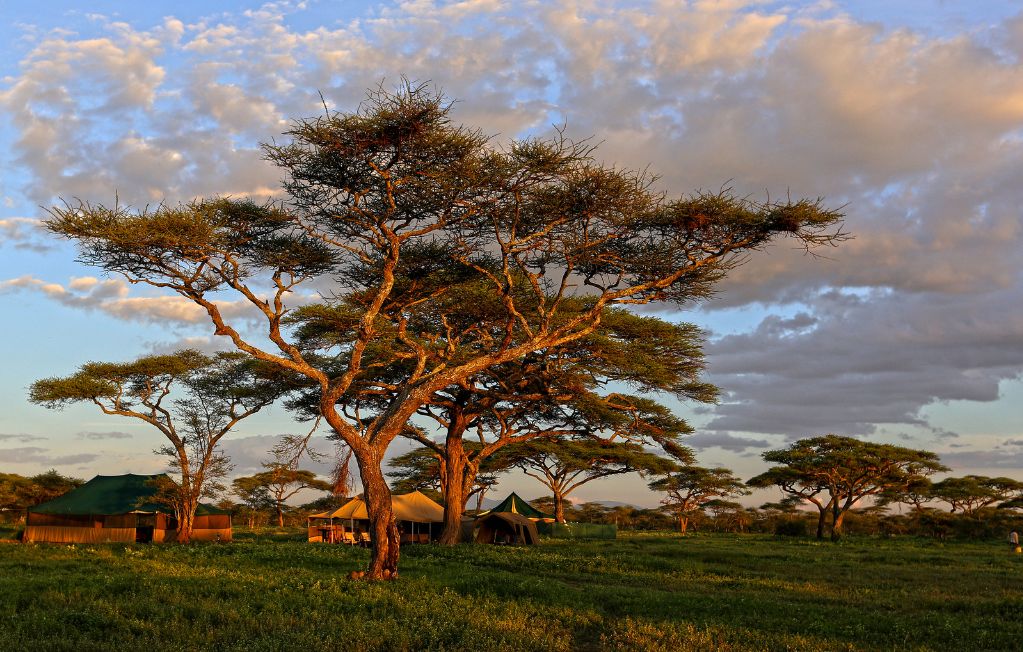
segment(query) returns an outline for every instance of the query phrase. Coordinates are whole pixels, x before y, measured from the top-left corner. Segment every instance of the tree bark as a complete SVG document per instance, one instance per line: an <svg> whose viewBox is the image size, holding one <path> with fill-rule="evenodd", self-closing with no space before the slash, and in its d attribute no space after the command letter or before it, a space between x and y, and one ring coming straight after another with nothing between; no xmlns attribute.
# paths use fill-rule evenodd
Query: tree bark
<svg viewBox="0 0 1023 652"><path fill-rule="evenodd" d="M282 505L279 501L275 505L277 514L278 526L284 528L284 522Z"/></svg>
<svg viewBox="0 0 1023 652"><path fill-rule="evenodd" d="M679 520L680 534L685 536L687 533L689 518L681 514L679 516Z"/></svg>
<svg viewBox="0 0 1023 652"><path fill-rule="evenodd" d="M564 495L560 492L555 490L553 494L555 511L555 517L557 522L561 523L565 523L565 510L564 506L565 500Z"/></svg>
<svg viewBox="0 0 1023 652"><path fill-rule="evenodd" d="M454 545L461 542L461 520L467 496L465 492L465 477L467 469L467 462L460 430L457 435L453 432L455 424L453 420L445 446L445 460L446 472L443 477L443 484L442 491L444 498L444 523L442 532L438 540L441 545Z"/></svg>
<svg viewBox="0 0 1023 652"><path fill-rule="evenodd" d="M833 519L831 531L831 541L836 542L840 540L842 536L842 526L846 512L840 508L837 504L833 508Z"/></svg>
<svg viewBox="0 0 1023 652"><path fill-rule="evenodd" d="M372 555L369 568L366 574L366 579L383 579L393 577L397 572L400 542L398 530L393 517L391 493L376 457L371 451L356 452L356 460L359 465L370 524L370 532L372 547Z"/></svg>
<svg viewBox="0 0 1023 652"><path fill-rule="evenodd" d="M177 535L176 539L177 543L184 544L190 543L194 524L194 520L197 507L197 500L191 500L190 497L183 497L180 502L178 512Z"/></svg>
<svg viewBox="0 0 1023 652"><path fill-rule="evenodd" d="M816 534L816 539L823 540L824 536L825 523L827 514L826 509L819 508L819 514L817 527Z"/></svg>

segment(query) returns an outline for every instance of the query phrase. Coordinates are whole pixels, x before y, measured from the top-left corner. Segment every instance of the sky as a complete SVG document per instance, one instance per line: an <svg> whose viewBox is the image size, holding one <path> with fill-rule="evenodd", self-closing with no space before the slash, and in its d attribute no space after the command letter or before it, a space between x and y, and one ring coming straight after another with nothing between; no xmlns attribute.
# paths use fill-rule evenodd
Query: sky
<svg viewBox="0 0 1023 652"><path fill-rule="evenodd" d="M0 336L4 363L0 379L0 471L31 474L53 468L70 475L160 472L159 434L81 406L55 412L27 403L27 387L38 378L71 373L86 360L118 360L188 346L216 349L212 330L188 304L76 263L74 248L37 228L47 208L64 199L144 206L215 195L267 197L279 193L280 174L260 158L258 143L280 138L292 120L322 113L321 98L337 110L354 110L369 88L407 78L432 82L455 100L454 118L495 136L495 141L548 133L562 123L573 138L592 137L603 161L660 174L660 186L672 195L727 186L751 198L816 197L843 210L852 240L816 259L784 243L756 255L723 282L715 299L684 311L656 309L661 317L706 328L707 377L724 391L718 406L671 405L698 429L689 441L702 465L725 465L745 479L767 468L759 454L807 436L831 432L935 451L954 472L1023 477L1023 44L1023 3L994 0L821 1L507 2L496 0L380 2L49 2L3 1L0 25ZM244 423L226 442L237 474L254 473L279 434L304 432L280 407ZM659 498L634 477L591 483L576 498L654 506ZM528 478L510 475L497 490L540 496L544 488Z"/></svg>

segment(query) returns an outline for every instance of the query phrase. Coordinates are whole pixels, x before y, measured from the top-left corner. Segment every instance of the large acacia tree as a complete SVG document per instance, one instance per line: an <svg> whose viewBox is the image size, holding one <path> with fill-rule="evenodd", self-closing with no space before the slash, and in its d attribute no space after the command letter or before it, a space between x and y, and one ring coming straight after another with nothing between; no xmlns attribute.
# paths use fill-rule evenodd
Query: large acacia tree
<svg viewBox="0 0 1023 652"><path fill-rule="evenodd" d="M814 502L822 512L831 511L831 540L838 540L841 536L844 517L848 510L864 498L896 494L919 485L921 480L934 473L947 470L935 453L892 445L864 441L850 437L831 434L799 440L786 449L767 451L762 456L764 460L778 465L750 480L748 484L759 487L776 485L789 494ZM817 498L817 494L824 494L828 500Z"/></svg>
<svg viewBox="0 0 1023 652"><path fill-rule="evenodd" d="M168 442L157 451L169 458L170 467L179 477L174 488L164 487L178 522L178 541L187 544L190 540L196 509L201 498L214 496L222 487L219 482L229 469L229 461L219 447L220 441L241 421L271 404L289 388L277 369L235 352L207 356L195 350L182 350L173 354L144 356L127 363L87 363L71 376L46 378L32 383L29 401L57 410L76 403L92 404L105 414L140 420L157 429Z"/></svg>
<svg viewBox="0 0 1023 652"><path fill-rule="evenodd" d="M397 569L398 537L381 463L388 447L433 394L499 365L533 356L593 333L609 305L661 302L685 304L707 296L726 271L782 235L809 247L840 241L839 215L814 199L761 204L725 192L669 198L651 188L650 177L596 161L591 147L562 138L519 140L498 148L481 131L452 123L449 102L428 87L407 83L394 92L373 92L354 113L332 113L297 122L287 133L291 142L264 146L267 158L283 170L286 199L268 206L220 198L140 210L86 203L54 207L46 226L53 232L78 242L81 262L177 293L206 310L215 334L227 338L238 350L307 378L317 390L319 412L338 437L351 447L360 472L370 515L373 552L367 577L386 577ZM341 411L338 401L366 378L402 365L388 400L369 411ZM460 319L445 296L453 281L496 299L501 309L484 323ZM311 320L340 334L314 353L298 345L293 328ZM234 320L219 301L229 297L247 304L262 321L260 332L252 331L250 314ZM314 287L324 299L316 305L297 309ZM378 348L394 351L390 362L369 355Z"/></svg>

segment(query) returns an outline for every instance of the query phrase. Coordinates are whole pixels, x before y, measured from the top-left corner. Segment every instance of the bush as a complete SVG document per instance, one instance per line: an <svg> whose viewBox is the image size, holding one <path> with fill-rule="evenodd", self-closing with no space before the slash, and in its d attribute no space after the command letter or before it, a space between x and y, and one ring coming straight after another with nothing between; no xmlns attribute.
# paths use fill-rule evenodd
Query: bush
<svg viewBox="0 0 1023 652"><path fill-rule="evenodd" d="M774 532L776 535L785 536L804 537L809 535L809 528L806 519L790 519L779 521L776 526Z"/></svg>

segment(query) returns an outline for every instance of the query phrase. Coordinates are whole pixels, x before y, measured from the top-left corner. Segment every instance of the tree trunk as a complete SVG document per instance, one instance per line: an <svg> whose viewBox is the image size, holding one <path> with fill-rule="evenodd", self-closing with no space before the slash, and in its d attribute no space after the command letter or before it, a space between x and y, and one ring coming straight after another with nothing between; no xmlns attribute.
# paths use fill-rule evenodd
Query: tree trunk
<svg viewBox="0 0 1023 652"><path fill-rule="evenodd" d="M466 500L465 485L465 477L467 470L467 461L460 432L456 435L452 431L455 425L453 422L446 442L445 451L445 460L446 472L443 477L443 484L442 491L444 498L444 526L438 542L444 545L454 545L461 542L461 520Z"/></svg>
<svg viewBox="0 0 1023 652"><path fill-rule="evenodd" d="M684 536L687 534L688 524L689 522L689 518L681 514L679 516L679 522L680 534Z"/></svg>
<svg viewBox="0 0 1023 652"><path fill-rule="evenodd" d="M556 521L560 523L565 523L565 510L564 506L565 500L564 495L558 491L554 491L553 496L554 500L555 514Z"/></svg>
<svg viewBox="0 0 1023 652"><path fill-rule="evenodd" d="M278 523L278 527L284 528L283 510L282 505L280 502L275 503Z"/></svg>
<svg viewBox="0 0 1023 652"><path fill-rule="evenodd" d="M819 508L819 514L817 527L816 534L816 539L823 540L824 536L824 532L826 517L827 514L826 509Z"/></svg>
<svg viewBox="0 0 1023 652"><path fill-rule="evenodd" d="M197 509L198 501L186 497L181 500L178 511L177 535L176 541L181 544L190 544L194 523L195 514Z"/></svg>
<svg viewBox="0 0 1023 652"><path fill-rule="evenodd" d="M392 577L397 574L400 541L397 527L393 517L391 498L391 493L375 455L363 453L356 456L360 471L370 524L370 533L372 545L372 555L369 568L366 574L367 579L383 579Z"/></svg>
<svg viewBox="0 0 1023 652"><path fill-rule="evenodd" d="M831 541L835 542L839 541L842 535L842 526L846 511L840 510L836 500L836 504L833 508L833 519L831 531Z"/></svg>

